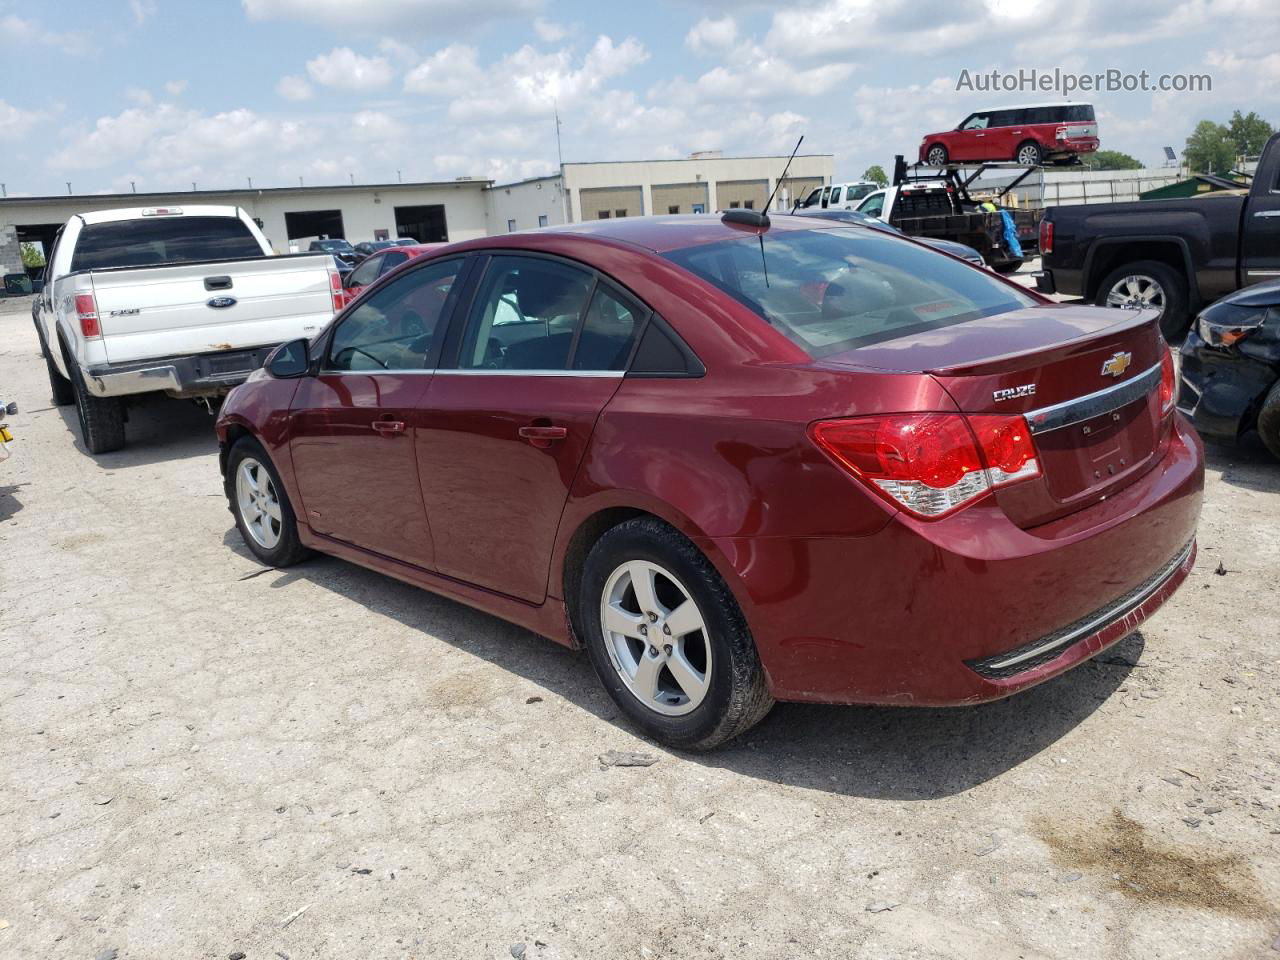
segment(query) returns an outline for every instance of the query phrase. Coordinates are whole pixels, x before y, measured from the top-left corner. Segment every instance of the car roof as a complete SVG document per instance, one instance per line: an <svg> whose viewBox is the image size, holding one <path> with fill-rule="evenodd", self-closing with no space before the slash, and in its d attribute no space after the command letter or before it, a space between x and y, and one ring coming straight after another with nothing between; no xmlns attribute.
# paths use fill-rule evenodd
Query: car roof
<svg viewBox="0 0 1280 960"><path fill-rule="evenodd" d="M395 252L404 252L414 256L420 255L424 253L436 250L449 245L448 243L442 242L434 242L436 243L413 244L397 244L387 247L378 248L377 254L385 254Z"/></svg>
<svg viewBox="0 0 1280 960"><path fill-rule="evenodd" d="M558 235L621 242L659 253L755 234L756 230L749 226L725 223L720 215L708 214L687 214L613 218L552 226L468 241L457 246L468 248L502 246L504 238L513 236ZM770 216L769 232L836 228L839 223L816 224L813 219L778 214Z"/></svg>
<svg viewBox="0 0 1280 960"><path fill-rule="evenodd" d="M992 112L1003 110L1030 109L1036 108L1055 107L1094 106L1091 102L1077 101L1059 101L1057 102L1048 102L1013 104L982 107L970 111L970 115L977 113Z"/></svg>

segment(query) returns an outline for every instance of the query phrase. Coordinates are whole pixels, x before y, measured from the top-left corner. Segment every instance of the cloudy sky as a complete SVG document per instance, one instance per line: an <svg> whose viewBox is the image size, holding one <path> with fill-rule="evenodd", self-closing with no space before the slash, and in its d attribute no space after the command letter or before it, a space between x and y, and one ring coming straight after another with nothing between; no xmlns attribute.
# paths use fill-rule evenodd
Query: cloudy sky
<svg viewBox="0 0 1280 960"><path fill-rule="evenodd" d="M730 156L787 152L802 132L805 152L833 152L838 178L856 178L872 162L889 167L896 152L913 153L925 131L951 128L977 106L1063 99L1055 94L957 92L961 70L1106 72L1209 73L1211 93L1077 93L1097 106L1104 145L1157 164L1166 143L1179 149L1196 121L1253 109L1280 128L1280 20L1274 0L825 0L773 3L666 0L622 3L519 0L61 0L40 4L0 0L0 178L11 195L106 191L225 187L334 183L448 179L464 174L506 180L551 172L557 164L553 104L559 104L566 161L683 157L693 150L720 149Z"/></svg>

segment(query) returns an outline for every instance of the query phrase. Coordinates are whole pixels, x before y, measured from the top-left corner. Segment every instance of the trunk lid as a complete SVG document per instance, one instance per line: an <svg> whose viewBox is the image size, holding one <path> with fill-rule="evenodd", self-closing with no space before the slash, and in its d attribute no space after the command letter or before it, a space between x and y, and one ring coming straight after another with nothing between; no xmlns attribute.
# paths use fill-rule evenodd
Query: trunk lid
<svg viewBox="0 0 1280 960"><path fill-rule="evenodd" d="M911 337L858 348L828 359L826 363L906 372L910 370L931 374L966 414L1024 414L1029 422L1042 476L998 489L996 498L1013 521L1024 528L1044 523L1093 504L1140 477L1158 458L1167 429L1159 408L1160 365L1164 346L1155 312L1054 305L1008 312Z"/></svg>
<svg viewBox="0 0 1280 960"><path fill-rule="evenodd" d="M223 351L274 344L300 336L314 336L334 316L328 267L334 262L329 254L321 254L95 270L90 272L107 358L112 363ZM232 302L215 306L220 299Z"/></svg>

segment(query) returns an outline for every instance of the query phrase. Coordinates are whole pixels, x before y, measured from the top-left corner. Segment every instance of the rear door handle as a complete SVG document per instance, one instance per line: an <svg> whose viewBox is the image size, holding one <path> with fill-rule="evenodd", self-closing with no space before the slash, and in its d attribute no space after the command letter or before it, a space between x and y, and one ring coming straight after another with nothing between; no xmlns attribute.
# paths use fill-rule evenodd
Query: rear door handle
<svg viewBox="0 0 1280 960"><path fill-rule="evenodd" d="M403 433L405 429L405 422L392 420L378 420L371 423L372 429L385 436L389 436Z"/></svg>
<svg viewBox="0 0 1280 960"><path fill-rule="evenodd" d="M562 426L540 426L530 425L519 428L518 433L521 438L526 440L532 445L539 448L546 448L553 442L565 439L567 435L567 429Z"/></svg>

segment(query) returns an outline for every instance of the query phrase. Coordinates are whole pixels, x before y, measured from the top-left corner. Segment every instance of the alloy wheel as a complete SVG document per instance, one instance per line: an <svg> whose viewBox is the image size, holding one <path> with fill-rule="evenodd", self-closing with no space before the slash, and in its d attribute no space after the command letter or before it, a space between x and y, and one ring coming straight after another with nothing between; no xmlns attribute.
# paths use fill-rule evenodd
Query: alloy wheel
<svg viewBox="0 0 1280 960"><path fill-rule="evenodd" d="M945 164L946 160L946 152L941 146L935 146L928 151L927 158L929 164L935 166L941 166Z"/></svg>
<svg viewBox="0 0 1280 960"><path fill-rule="evenodd" d="M680 716L695 710L708 694L713 666L705 619L687 588L668 570L650 561L634 560L619 565L607 580L602 594L600 611L602 630L610 660L624 686L644 706L665 716Z"/></svg>
<svg viewBox="0 0 1280 960"><path fill-rule="evenodd" d="M1134 274L1123 277L1113 285L1106 298L1106 306L1127 309L1156 308L1163 311L1165 304L1165 291L1158 281L1151 276Z"/></svg>
<svg viewBox="0 0 1280 960"><path fill-rule="evenodd" d="M270 473L259 461L251 457L247 457L239 463L236 475L237 506L242 520L251 537L264 549L273 549L279 542L282 531L282 514L280 501Z"/></svg>
<svg viewBox="0 0 1280 960"><path fill-rule="evenodd" d="M1017 159L1018 163L1025 166L1037 166L1040 162L1040 152L1035 146L1028 144L1019 149Z"/></svg>

